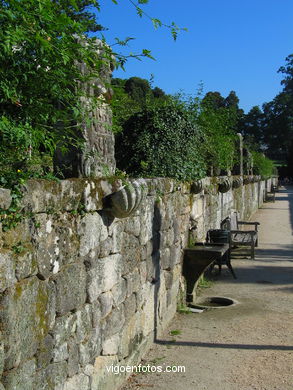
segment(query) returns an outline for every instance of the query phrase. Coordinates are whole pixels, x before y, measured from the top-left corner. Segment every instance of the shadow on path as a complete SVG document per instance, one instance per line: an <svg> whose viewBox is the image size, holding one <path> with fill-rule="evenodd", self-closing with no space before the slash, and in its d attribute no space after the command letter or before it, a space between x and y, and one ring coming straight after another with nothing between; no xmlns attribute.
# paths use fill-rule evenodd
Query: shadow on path
<svg viewBox="0 0 293 390"><path fill-rule="evenodd" d="M213 348L228 349L251 350L274 350L293 351L293 346L277 345L271 345L249 344L228 344L218 343L196 342L182 341L160 340L156 339L156 344L166 345L181 346L199 347L206 348Z"/></svg>

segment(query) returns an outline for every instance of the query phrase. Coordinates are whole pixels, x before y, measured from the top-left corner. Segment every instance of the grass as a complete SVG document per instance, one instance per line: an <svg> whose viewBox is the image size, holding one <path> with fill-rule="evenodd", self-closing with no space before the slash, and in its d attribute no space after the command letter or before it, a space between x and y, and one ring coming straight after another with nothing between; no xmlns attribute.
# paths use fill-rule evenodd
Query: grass
<svg viewBox="0 0 293 390"><path fill-rule="evenodd" d="M198 284L198 288L202 289L205 288L210 288L212 286L213 282L207 278L203 275L202 275L199 280Z"/></svg>
<svg viewBox="0 0 293 390"><path fill-rule="evenodd" d="M181 335L179 334L181 334L181 330L177 330L179 329L175 330L172 330L169 332L171 336Z"/></svg>

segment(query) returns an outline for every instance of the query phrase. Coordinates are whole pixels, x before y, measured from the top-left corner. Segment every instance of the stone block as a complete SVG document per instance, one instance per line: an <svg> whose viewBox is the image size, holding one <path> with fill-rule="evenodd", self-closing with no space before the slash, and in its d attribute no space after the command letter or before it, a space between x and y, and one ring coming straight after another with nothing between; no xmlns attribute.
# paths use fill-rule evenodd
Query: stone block
<svg viewBox="0 0 293 390"><path fill-rule="evenodd" d="M15 256L15 274L18 280L21 280L26 278L37 274L38 270L36 257L34 249L31 245L28 248L27 244L25 250Z"/></svg>
<svg viewBox="0 0 293 390"><path fill-rule="evenodd" d="M106 356L107 355L117 355L121 338L122 337L118 334L116 334L106 340L103 341L102 346L102 355Z"/></svg>
<svg viewBox="0 0 293 390"><path fill-rule="evenodd" d="M97 328L92 329L91 333L88 339L85 340L79 344L79 361L82 366L84 366L88 364L93 363L95 358L100 355L101 349L101 329L97 327Z"/></svg>
<svg viewBox="0 0 293 390"><path fill-rule="evenodd" d="M109 292L102 293L99 297L98 301L100 305L101 319L105 318L111 311L112 310L113 302L113 298L112 293L108 291Z"/></svg>
<svg viewBox="0 0 293 390"><path fill-rule="evenodd" d="M59 363L53 363L49 365L44 369L37 371L35 378L35 386L27 390L57 390L62 389L67 377L67 362L61 362Z"/></svg>
<svg viewBox="0 0 293 390"><path fill-rule="evenodd" d="M71 378L65 382L63 389L64 390L89 390L90 388L90 378L87 376L81 373L81 374L76 375Z"/></svg>
<svg viewBox="0 0 293 390"><path fill-rule="evenodd" d="M29 390L36 389L35 385L36 367L36 362L34 358L25 362L16 368L13 369L4 373L2 377L2 381L4 385L6 390Z"/></svg>
<svg viewBox="0 0 293 390"><path fill-rule="evenodd" d="M131 294L124 302L124 306L125 320L127 323L135 313L137 308L136 296L135 294Z"/></svg>
<svg viewBox="0 0 293 390"><path fill-rule="evenodd" d="M169 248L165 248L160 251L160 258L161 268L165 270L171 268L171 261L170 250Z"/></svg>
<svg viewBox="0 0 293 390"><path fill-rule="evenodd" d="M31 358L36 352L40 343L46 336L49 330L55 311L54 303L50 299L49 283L39 281L36 277L32 277L17 283L12 287L7 289L1 298L0 305L0 319L2 326L3 335L5 339L6 358L5 367L6 370L18 365L22 361Z"/></svg>
<svg viewBox="0 0 293 390"><path fill-rule="evenodd" d="M108 236L108 230L103 221L102 217L97 213L90 214L86 214L81 220L78 227L78 232L80 236L80 256L83 257L88 255L92 251L97 251L101 241L104 241Z"/></svg>
<svg viewBox="0 0 293 390"><path fill-rule="evenodd" d="M24 186L24 195L21 201L21 204L26 212L40 213L45 212L49 210L55 211L60 210L61 200L61 183L56 181L51 181L31 179L27 181Z"/></svg>
<svg viewBox="0 0 293 390"><path fill-rule="evenodd" d="M100 192L98 187L96 181L92 180L86 180L84 190L82 195L83 195L82 199L85 210L88 212L96 211L97 210L102 209L103 205L102 198L102 196L100 196Z"/></svg>
<svg viewBox="0 0 293 390"><path fill-rule="evenodd" d="M99 258L107 257L108 256L112 253L113 253L113 241L112 237L108 237L107 239L101 242L99 246L98 253Z"/></svg>
<svg viewBox="0 0 293 390"><path fill-rule="evenodd" d="M76 326L77 321L75 313L69 313L61 317L57 317L55 323L52 333L55 345L62 345L62 344L70 339L70 337L74 335L76 331Z"/></svg>
<svg viewBox="0 0 293 390"><path fill-rule="evenodd" d="M71 338L68 342L68 376L70 377L78 373L79 371L79 347L74 338Z"/></svg>
<svg viewBox="0 0 293 390"><path fill-rule="evenodd" d="M119 220L114 220L114 221L109 228L109 234L112 239L112 251L111 251L113 254L118 253L121 251L122 247L124 244L123 239L123 235L122 235L124 227L123 223Z"/></svg>
<svg viewBox="0 0 293 390"><path fill-rule="evenodd" d="M13 286L13 285L16 281L15 274L15 260L10 251L5 250L1 250L0 255L0 292L2 292L7 288Z"/></svg>
<svg viewBox="0 0 293 390"><path fill-rule="evenodd" d="M43 368L47 367L53 358L53 354L54 342L53 338L49 333L42 341L39 345L38 350L36 356L37 369Z"/></svg>
<svg viewBox="0 0 293 390"><path fill-rule="evenodd" d="M124 279L125 278L127 282L127 296L130 296L133 292L137 292L140 288L140 276L138 268L135 268L132 272L126 275L125 275Z"/></svg>
<svg viewBox="0 0 293 390"><path fill-rule="evenodd" d="M75 331L77 343L82 341L89 336L92 328L92 305L87 304L80 310L76 311L76 333Z"/></svg>
<svg viewBox="0 0 293 390"><path fill-rule="evenodd" d="M98 259L93 267L87 272L88 278L87 284L88 284L87 290L88 294L88 298L90 302L94 302L98 298L100 294L104 292L109 291L118 283L121 275L121 257L118 253L104 258Z"/></svg>
<svg viewBox="0 0 293 390"><path fill-rule="evenodd" d="M4 209L8 209L10 206L12 201L11 192L9 189L0 188L0 208Z"/></svg>
<svg viewBox="0 0 293 390"><path fill-rule="evenodd" d="M4 341L1 331L0 334L0 379L3 372L4 368L5 355L4 350Z"/></svg>
<svg viewBox="0 0 293 390"><path fill-rule="evenodd" d="M120 332L121 332L125 323L125 317L124 308L125 307L121 306L117 308L113 308L112 312L101 322L101 324L103 339L105 340Z"/></svg>
<svg viewBox="0 0 293 390"><path fill-rule="evenodd" d="M64 361L68 359L68 346L67 342L64 343L55 347L53 351L53 362L56 363Z"/></svg>
<svg viewBox="0 0 293 390"><path fill-rule="evenodd" d="M125 278L121 277L118 282L112 289L112 295L115 306L119 306L126 298L128 290L127 287L127 282Z"/></svg>
<svg viewBox="0 0 293 390"><path fill-rule="evenodd" d="M85 268L83 264L70 264L63 267L61 271L52 278L56 286L56 311L58 315L63 315L67 313L72 310L77 309L85 303L86 299L86 273Z"/></svg>
<svg viewBox="0 0 293 390"><path fill-rule="evenodd" d="M75 220L73 216L69 214L61 214L52 216L45 214L39 214L35 216L35 220L38 225L33 235L34 242L37 242L36 249L36 258L38 265L38 272L42 277L47 278L53 274L56 274L62 266L75 261L79 247L79 243L76 231Z"/></svg>
<svg viewBox="0 0 293 390"><path fill-rule="evenodd" d="M118 360L116 356L100 356L95 359L94 365L89 368L89 365L87 368L87 375L90 375L91 379L92 386L92 390L99 390L97 389L110 390L117 389L123 384L126 379L125 374L121 374L117 375L118 374L110 370L115 368L116 364L119 364Z"/></svg>
<svg viewBox="0 0 293 390"><path fill-rule="evenodd" d="M140 226L141 228L140 221L140 217L136 216L132 216L134 217L127 218L126 222L125 220L124 231L127 233L135 236L138 237L140 233Z"/></svg>

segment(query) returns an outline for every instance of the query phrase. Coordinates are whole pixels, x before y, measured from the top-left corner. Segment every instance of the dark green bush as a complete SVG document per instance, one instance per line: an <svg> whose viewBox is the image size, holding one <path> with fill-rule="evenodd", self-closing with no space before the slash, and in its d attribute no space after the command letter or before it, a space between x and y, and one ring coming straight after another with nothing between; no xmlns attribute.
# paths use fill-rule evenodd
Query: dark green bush
<svg viewBox="0 0 293 390"><path fill-rule="evenodd" d="M253 170L254 174L260 175L265 177L269 177L275 174L274 164L273 161L268 158L267 159L263 153L253 151L252 153L253 161Z"/></svg>
<svg viewBox="0 0 293 390"><path fill-rule="evenodd" d="M194 115L181 103L173 99L158 107L152 107L135 114L126 121L123 126L123 132L116 137L116 153L117 165L119 169L124 170L129 174L137 176L141 175L148 176L162 176L174 178L181 180L194 180L205 176L206 172L206 167L204 159L204 153L202 149L203 138L195 119Z"/></svg>

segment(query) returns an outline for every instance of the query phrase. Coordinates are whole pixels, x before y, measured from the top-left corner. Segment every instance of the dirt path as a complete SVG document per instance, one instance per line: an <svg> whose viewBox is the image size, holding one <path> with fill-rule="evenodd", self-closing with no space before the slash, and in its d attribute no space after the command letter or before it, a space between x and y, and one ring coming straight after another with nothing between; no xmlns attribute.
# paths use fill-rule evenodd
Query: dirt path
<svg viewBox="0 0 293 390"><path fill-rule="evenodd" d="M212 296L217 295L231 297L239 301L238 305L221 309L213 309L200 314L178 314L167 331L153 347L142 363L164 367L169 366L185 366L185 373L151 373L132 376L123 390L151 388L161 390L253 390L293 390L293 238L292 234L293 222L293 187L278 192L275 203L267 203L256 214L252 220L261 222L259 246L256 252L256 260L246 259L233 260L232 265L239 279L234 280L225 268L210 288L204 290L202 295ZM171 336L170 331L175 331L176 335Z"/></svg>

